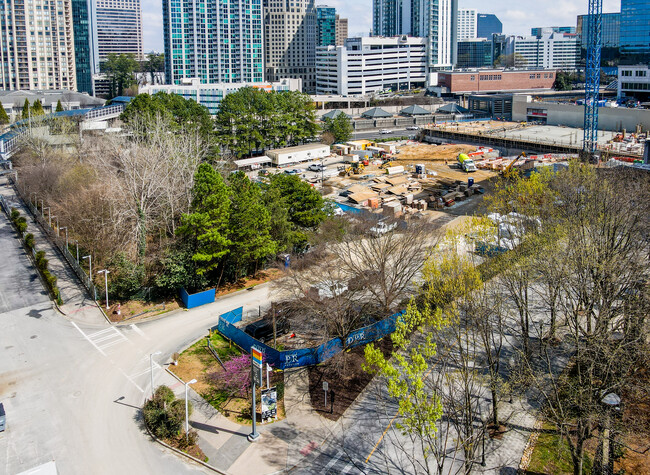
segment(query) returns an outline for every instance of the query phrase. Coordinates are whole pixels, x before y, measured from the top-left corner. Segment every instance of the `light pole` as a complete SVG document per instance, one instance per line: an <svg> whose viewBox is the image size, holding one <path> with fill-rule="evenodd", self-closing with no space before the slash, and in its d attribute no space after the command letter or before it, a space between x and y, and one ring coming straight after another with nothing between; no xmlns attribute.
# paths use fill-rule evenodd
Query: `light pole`
<svg viewBox="0 0 650 475"><path fill-rule="evenodd" d="M33 194L35 198L33 203L35 207L37 205L37 201L39 200L36 199L37 193L35 192L31 192L30 195L30 200L31 202L31 198Z"/></svg>
<svg viewBox="0 0 650 475"><path fill-rule="evenodd" d="M44 218L44 200L40 200L41 202L41 210L42 218Z"/></svg>
<svg viewBox="0 0 650 475"><path fill-rule="evenodd" d="M158 351L150 354L150 366L151 380L151 384L152 400L154 396L154 387L153 368L153 356L160 355L162 351Z"/></svg>
<svg viewBox="0 0 650 475"><path fill-rule="evenodd" d="M66 238L66 250L68 250L68 230L67 226L65 227L61 227L60 230L65 230Z"/></svg>
<svg viewBox="0 0 650 475"><path fill-rule="evenodd" d="M192 379L192 380L186 383L185 384L185 420L186 440L190 439L189 438L188 434L189 430L189 424L188 403L188 388L190 384L194 384L198 381L196 379Z"/></svg>
<svg viewBox="0 0 650 475"><path fill-rule="evenodd" d="M91 255L86 255L88 256L83 256L82 259L89 259L89 277L92 283L92 259Z"/></svg>
<svg viewBox="0 0 650 475"><path fill-rule="evenodd" d="M105 283L106 303L106 308L108 311L109 307L108 292L107 279L107 275L111 272L105 269L97 272L99 274L104 273L105 277Z"/></svg>
<svg viewBox="0 0 650 475"><path fill-rule="evenodd" d="M77 240L76 242L76 258L78 265L79 263L79 245Z"/></svg>

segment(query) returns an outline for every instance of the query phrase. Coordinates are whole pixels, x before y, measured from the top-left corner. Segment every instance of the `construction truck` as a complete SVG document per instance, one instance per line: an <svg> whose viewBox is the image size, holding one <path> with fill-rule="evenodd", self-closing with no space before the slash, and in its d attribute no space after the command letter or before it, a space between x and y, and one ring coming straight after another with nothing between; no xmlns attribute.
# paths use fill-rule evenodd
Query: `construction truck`
<svg viewBox="0 0 650 475"><path fill-rule="evenodd" d="M460 164L461 167L466 173L478 171L472 159L470 159L468 155L463 153L462 153L460 154L459 154L457 159Z"/></svg>

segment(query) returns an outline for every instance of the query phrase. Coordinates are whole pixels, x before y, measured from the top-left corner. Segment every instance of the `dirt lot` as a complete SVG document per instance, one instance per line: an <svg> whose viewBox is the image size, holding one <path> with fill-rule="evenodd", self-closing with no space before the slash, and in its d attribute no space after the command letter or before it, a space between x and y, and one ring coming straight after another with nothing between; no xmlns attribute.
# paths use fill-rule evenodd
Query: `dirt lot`
<svg viewBox="0 0 650 475"><path fill-rule="evenodd" d="M474 133L483 132L496 129L501 129L505 128L509 129L522 125L517 122L495 121L474 121L476 122L471 122L440 124L436 127L443 129L452 130L462 132L470 132Z"/></svg>
<svg viewBox="0 0 650 475"><path fill-rule="evenodd" d="M475 151L476 147L472 145L457 144L441 145L419 144L417 143L405 145L399 148L400 153L395 158L400 164L407 163L412 164L433 161L444 161L445 159L449 161L455 161L457 156L461 153L466 153Z"/></svg>

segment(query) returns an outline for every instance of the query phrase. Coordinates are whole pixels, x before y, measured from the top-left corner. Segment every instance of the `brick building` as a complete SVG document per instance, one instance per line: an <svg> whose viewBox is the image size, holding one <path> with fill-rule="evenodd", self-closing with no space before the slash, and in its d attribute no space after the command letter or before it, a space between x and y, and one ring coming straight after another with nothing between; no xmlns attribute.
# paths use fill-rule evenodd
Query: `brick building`
<svg viewBox="0 0 650 475"><path fill-rule="evenodd" d="M483 69L474 71L438 72L438 86L446 89L447 93L479 93L509 91L526 91L538 89L551 89L555 80L555 70L522 70Z"/></svg>

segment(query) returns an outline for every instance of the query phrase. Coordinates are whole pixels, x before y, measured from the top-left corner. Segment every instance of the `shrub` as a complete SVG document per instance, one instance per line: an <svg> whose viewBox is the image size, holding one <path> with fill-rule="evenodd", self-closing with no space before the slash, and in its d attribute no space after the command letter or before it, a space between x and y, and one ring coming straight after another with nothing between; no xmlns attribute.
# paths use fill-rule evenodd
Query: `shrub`
<svg viewBox="0 0 650 475"><path fill-rule="evenodd" d="M224 371L212 373L210 377L216 384L219 388L239 397L246 397L251 386L251 359L249 354L242 354L224 362Z"/></svg>
<svg viewBox="0 0 650 475"><path fill-rule="evenodd" d="M128 300L141 289L145 276L144 267L136 264L130 261L125 254L121 252L115 255L107 265L111 270L109 282L109 292L114 298Z"/></svg>
<svg viewBox="0 0 650 475"><path fill-rule="evenodd" d="M176 439L181 432L183 427L185 415L185 410L184 401L180 399L176 399L171 389L165 386L160 386L156 390L152 399L146 402L143 408L143 414L145 422L154 435L159 438L166 439ZM190 415L192 412L192 405L188 404L188 411Z"/></svg>
<svg viewBox="0 0 650 475"><path fill-rule="evenodd" d="M11 212L10 217L11 221L15 223L19 216L20 216L20 212L15 208L11 208Z"/></svg>
<svg viewBox="0 0 650 475"><path fill-rule="evenodd" d="M25 217L19 217L15 222L15 224L17 228L21 235L24 234L27 229L28 225Z"/></svg>
<svg viewBox="0 0 650 475"><path fill-rule="evenodd" d="M35 243L34 235L31 233L29 233L25 235L24 240L25 245L30 251L34 249Z"/></svg>
<svg viewBox="0 0 650 475"><path fill-rule="evenodd" d="M43 251L38 251L35 256L35 260L37 265L37 268L41 271L47 271L48 261L45 257L45 252Z"/></svg>

